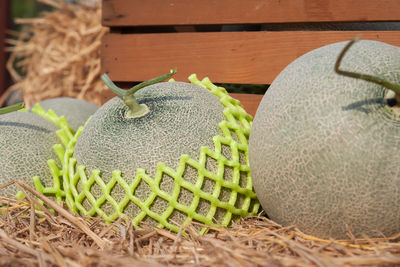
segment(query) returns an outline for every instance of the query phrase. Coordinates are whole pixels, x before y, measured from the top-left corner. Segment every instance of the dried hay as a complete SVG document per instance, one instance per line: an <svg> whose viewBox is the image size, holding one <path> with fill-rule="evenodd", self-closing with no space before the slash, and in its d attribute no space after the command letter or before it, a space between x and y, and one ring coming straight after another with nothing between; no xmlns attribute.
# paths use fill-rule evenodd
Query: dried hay
<svg viewBox="0 0 400 267"><path fill-rule="evenodd" d="M101 69L100 62L100 54L101 38L109 30L101 25L101 9L99 5L79 4L67 4L62 1L44 0L37 1L53 6L54 10L50 12L43 12L40 17L29 19L17 19L15 23L28 25L19 34L14 33L19 39L8 39L7 43L11 45L8 49L11 53L7 64L7 68L14 82L0 98L0 106L2 106L8 96L14 91L22 91L27 108L37 102L48 98L65 96L83 99L99 105L103 102L101 92L107 89L99 78ZM21 76L16 68L21 68L26 75Z"/></svg>
<svg viewBox="0 0 400 267"><path fill-rule="evenodd" d="M337 241L333 240L324 240L305 235L293 227L283 227L262 216L246 218L228 228L211 228L206 235L199 235L192 226L187 227L177 234L145 224L141 225L142 229L135 228L128 220L119 220L107 225L99 218L84 220L70 213L19 180L16 184L23 190L35 195L45 203L41 211L32 208L39 203L33 198L29 197L19 200L0 198L2 209L0 220L0 265L5 266L148 266L180 266L184 265L199 266L387 266L400 265L400 243L396 242L397 237L376 239L358 239ZM46 207L53 208L53 213Z"/></svg>

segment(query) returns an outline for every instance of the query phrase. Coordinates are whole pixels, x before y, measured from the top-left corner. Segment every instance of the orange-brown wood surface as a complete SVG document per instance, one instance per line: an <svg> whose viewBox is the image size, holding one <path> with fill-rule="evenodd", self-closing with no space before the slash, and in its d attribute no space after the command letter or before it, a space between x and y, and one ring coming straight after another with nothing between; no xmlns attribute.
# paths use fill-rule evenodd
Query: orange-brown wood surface
<svg viewBox="0 0 400 267"><path fill-rule="evenodd" d="M111 33L105 36L102 45L101 54L103 71L108 73L113 81L144 81L168 72L171 67L178 67L178 73L174 76L178 80L186 80L191 73L195 73L201 78L207 76L214 82L252 84L270 84L280 71L292 61L303 54L323 45L339 41L349 40L359 33L363 39L377 40L400 46L400 31L367 31L363 32L351 31L334 31L314 32L295 31L293 32L211 32L148 34L119 34Z"/></svg>
<svg viewBox="0 0 400 267"><path fill-rule="evenodd" d="M167 25L214 24L261 23L290 22L326 22L359 21L389 21L400 20L400 0L394 0L272 0L204 0L198 1L178 0L103 0L103 24L109 26Z"/></svg>

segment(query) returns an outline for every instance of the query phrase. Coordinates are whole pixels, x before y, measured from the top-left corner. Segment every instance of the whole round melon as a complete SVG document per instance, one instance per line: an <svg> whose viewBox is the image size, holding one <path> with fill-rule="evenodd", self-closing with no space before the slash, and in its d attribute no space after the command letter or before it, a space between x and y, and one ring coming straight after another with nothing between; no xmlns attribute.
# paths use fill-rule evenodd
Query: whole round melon
<svg viewBox="0 0 400 267"><path fill-rule="evenodd" d="M66 120L67 120L70 127L75 130L80 126L84 125L90 116L98 109L98 105L89 102L84 100L68 97L58 97L56 98L52 98L41 101L38 103L44 108L42 109L47 110L51 109L59 116L65 116Z"/></svg>
<svg viewBox="0 0 400 267"><path fill-rule="evenodd" d="M134 223L142 221L163 226L175 231L180 230L176 226L185 222L188 217L192 220L209 224L217 222L226 225L233 219L257 212L258 206L249 176L247 145L248 136L243 129L243 124L249 126L251 117L240 108L238 103L223 90L214 86L219 97L204 87L194 84L174 81L151 84L137 91L133 96L117 96L110 100L97 110L78 137L73 152L73 157L76 162L76 172L70 174L75 201L77 209L87 215L98 215L111 220L123 213L132 218ZM228 124L226 115L233 121ZM114 92L120 92L117 87Z"/></svg>
<svg viewBox="0 0 400 267"><path fill-rule="evenodd" d="M19 179L34 187L33 181L32 177L37 176L41 179L43 184L50 186L53 184L53 178L46 160L57 158L52 145L59 143L56 132L59 128L54 124L47 120L33 113L16 111L9 113L0 115L0 184L3 185L11 181ZM0 191L0 195L10 197L14 197L19 190L16 185L12 185Z"/></svg>
<svg viewBox="0 0 400 267"><path fill-rule="evenodd" d="M284 225L296 225L302 232L325 238L348 238L352 235L356 237L376 237L389 236L400 231L400 103L393 104L394 92L378 84L337 74L334 70L335 64L347 42L339 42L316 49L300 57L287 66L275 79L262 99L253 122L249 143L249 162L255 190L258 198L267 215L273 220ZM400 84L400 48L378 41L362 40L352 46L342 60L341 69L346 71L375 76L395 84Z"/></svg>
<svg viewBox="0 0 400 267"><path fill-rule="evenodd" d="M110 177L113 170L120 169L125 177L135 177L137 167L146 169L150 175L154 176L158 161L171 166L177 166L181 155L188 154L192 157L198 157L200 146L213 146L212 137L219 133L218 123L223 120L223 108L218 98L200 86L182 82L163 82L146 87L138 91L135 95L139 103L147 105L150 111L147 115L136 118L129 118L125 115L128 109L121 97L114 97L106 103L96 112L88 123L78 139L74 151L74 156L79 164L85 165L89 172L98 168L102 171L103 177Z"/></svg>

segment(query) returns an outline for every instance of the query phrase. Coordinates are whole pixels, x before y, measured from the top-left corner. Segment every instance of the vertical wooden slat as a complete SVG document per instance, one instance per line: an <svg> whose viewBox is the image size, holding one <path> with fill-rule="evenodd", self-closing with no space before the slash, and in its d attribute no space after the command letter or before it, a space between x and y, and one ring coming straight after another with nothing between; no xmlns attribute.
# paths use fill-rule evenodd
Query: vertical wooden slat
<svg viewBox="0 0 400 267"><path fill-rule="evenodd" d="M7 78L6 67L6 58L5 45L6 31L8 23L9 15L9 4L10 4L9 0L1 0L0 3L0 95L4 92L7 85L7 81L6 76Z"/></svg>

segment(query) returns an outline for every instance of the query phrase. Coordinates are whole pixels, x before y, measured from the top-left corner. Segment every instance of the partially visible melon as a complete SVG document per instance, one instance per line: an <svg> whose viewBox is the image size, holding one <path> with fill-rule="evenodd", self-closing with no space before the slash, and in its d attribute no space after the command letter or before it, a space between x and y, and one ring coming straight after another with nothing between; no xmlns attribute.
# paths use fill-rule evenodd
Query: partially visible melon
<svg viewBox="0 0 400 267"><path fill-rule="evenodd" d="M249 144L249 157L252 176L258 199L269 217L279 223L285 225L295 225L305 233L327 238L348 238L350 232L356 237L376 237L387 236L400 232L400 107L390 107L385 99L394 93L379 85L362 80L341 76L334 72L335 61L347 43L341 42L321 47L302 56L286 67L273 82L262 99L254 119ZM400 85L400 48L380 42L363 40L355 44L344 57L341 69L348 71L373 75Z"/></svg>
<svg viewBox="0 0 400 267"><path fill-rule="evenodd" d="M97 105L84 100L68 97L59 97L57 98L52 98L41 101L38 103L44 108L42 109L47 110L51 109L59 116L65 116L68 123L71 128L75 130L80 126L84 125L90 116L98 109Z"/></svg>
<svg viewBox="0 0 400 267"><path fill-rule="evenodd" d="M0 184L3 185L13 180L20 179L27 183L28 185L33 186L33 177L38 176L45 185L53 185L53 178L47 163L47 159L57 158L52 146L59 142L56 132L59 128L54 124L47 120L33 113L16 111L9 113L0 115ZM0 191L0 195L10 197L14 197L19 190L14 184Z"/></svg>

